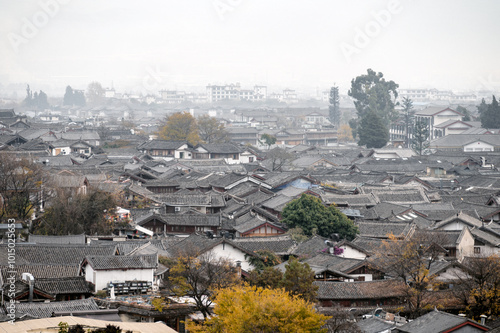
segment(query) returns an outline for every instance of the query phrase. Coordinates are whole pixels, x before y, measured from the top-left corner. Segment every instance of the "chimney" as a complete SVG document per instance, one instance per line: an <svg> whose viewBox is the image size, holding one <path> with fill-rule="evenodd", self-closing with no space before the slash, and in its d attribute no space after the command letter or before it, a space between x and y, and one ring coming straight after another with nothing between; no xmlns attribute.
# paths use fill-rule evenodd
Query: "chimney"
<svg viewBox="0 0 500 333"><path fill-rule="evenodd" d="M241 265L241 261L237 260L239 261L236 261L237 274L238 278L241 278L242 270Z"/></svg>
<svg viewBox="0 0 500 333"><path fill-rule="evenodd" d="M32 302L33 300L34 279L33 275L29 273L22 273L22 277L21 275L22 280L28 282L29 286L29 302Z"/></svg>
<svg viewBox="0 0 500 333"><path fill-rule="evenodd" d="M480 314L481 322L480 320L481 325L485 325L485 321L487 317L486 315L482 314L481 316Z"/></svg>

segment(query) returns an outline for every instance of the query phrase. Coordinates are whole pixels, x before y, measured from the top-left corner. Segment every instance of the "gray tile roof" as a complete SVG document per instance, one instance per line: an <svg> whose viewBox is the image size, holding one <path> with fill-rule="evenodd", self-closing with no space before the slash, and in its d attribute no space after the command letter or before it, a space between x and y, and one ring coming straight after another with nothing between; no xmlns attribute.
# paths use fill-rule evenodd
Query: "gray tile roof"
<svg viewBox="0 0 500 333"><path fill-rule="evenodd" d="M434 310L422 316L417 318L410 322L397 328L396 332L414 333L435 332L443 332L462 324L467 322L471 322L468 318L459 316L444 312ZM481 332L478 329L477 332ZM474 324L478 325L477 323Z"/></svg>
<svg viewBox="0 0 500 333"><path fill-rule="evenodd" d="M242 151L243 150L236 145L231 143L210 144L202 143L204 144L199 144L198 146L203 148L209 152L209 153L224 154L241 153Z"/></svg>
<svg viewBox="0 0 500 333"><path fill-rule="evenodd" d="M454 222L459 221L471 227L480 227L484 224L478 219L470 216L462 212L453 215L446 219L435 224L434 228L437 229Z"/></svg>
<svg viewBox="0 0 500 333"><path fill-rule="evenodd" d="M326 253L317 253L316 255L303 261L311 266L321 266L345 273L348 273L358 266L363 265L367 261L357 259L347 258L341 257ZM286 263L282 263L277 267L284 269Z"/></svg>
<svg viewBox="0 0 500 333"><path fill-rule="evenodd" d="M93 299L79 299L81 300L66 301L43 303L36 302L32 303L24 302L16 304L16 312L20 314L27 314L35 318L46 318L51 317L53 312L61 312L82 311L99 310L99 307Z"/></svg>
<svg viewBox="0 0 500 333"><path fill-rule="evenodd" d="M152 141L147 141L141 144L137 147L138 150L142 150L144 149L148 150L152 149L167 150L172 149L170 150L177 149L188 142L184 141L179 141L157 140L150 140Z"/></svg>
<svg viewBox="0 0 500 333"><path fill-rule="evenodd" d="M46 292L53 295L62 294L90 294L91 290L87 281L86 281L84 276L79 276L77 277L56 278L42 279L35 279L35 287Z"/></svg>
<svg viewBox="0 0 500 333"><path fill-rule="evenodd" d="M163 203L169 206L186 206L190 207L193 206L216 207L224 207L225 205L224 195L219 193L209 192L202 194L198 192L191 193L185 194L181 193L159 194L152 195L151 198L156 201Z"/></svg>
<svg viewBox="0 0 500 333"><path fill-rule="evenodd" d="M298 244L296 248L293 250L292 254L299 256L309 257L313 257L319 253L327 247L325 243L327 238L316 235Z"/></svg>
<svg viewBox="0 0 500 333"><path fill-rule="evenodd" d="M500 146L500 135L490 134L470 134L472 135L464 134L451 134L431 141L430 148L438 149L447 148L460 148L470 143L477 141L482 141L497 147Z"/></svg>
<svg viewBox="0 0 500 333"><path fill-rule="evenodd" d="M28 242L32 243L41 244L86 244L86 239L85 234L77 235L56 236L38 235L29 234Z"/></svg>
<svg viewBox="0 0 500 333"><path fill-rule="evenodd" d="M50 265L40 264L36 265L18 264L17 262L14 270L16 273L16 279L21 279L22 273L31 273L35 279L54 278L62 278L75 277L79 275L79 264L69 265ZM8 273L9 269L8 265L1 265L0 269L2 276L3 282L8 278L10 273Z"/></svg>
<svg viewBox="0 0 500 333"><path fill-rule="evenodd" d="M375 281L352 282L342 282L338 283L326 281L316 281L312 284L319 286L317 299L340 300L350 300L373 299L404 297L405 294L404 289L405 285L402 281L396 280L373 280Z"/></svg>
<svg viewBox="0 0 500 333"><path fill-rule="evenodd" d="M296 246L297 243L287 235L281 235L283 236L261 237L253 237L237 238L232 241L234 243L245 249L249 252L253 253L259 250L268 250L273 252L279 255L283 255L290 254Z"/></svg>
<svg viewBox="0 0 500 333"><path fill-rule="evenodd" d="M415 225L411 222L407 223L403 222L398 223L396 222L385 222L381 221L379 222L360 222L356 223L359 229L360 236L368 237L381 238L388 238L388 234L392 234L398 237L406 237L411 234L415 227Z"/></svg>
<svg viewBox="0 0 500 333"><path fill-rule="evenodd" d="M86 256L85 259L94 270L108 270L131 269L152 269L156 268L158 264L157 255L140 255L136 256Z"/></svg>
<svg viewBox="0 0 500 333"><path fill-rule="evenodd" d="M138 218L133 221L138 225L143 225L152 220L155 219L159 221L168 225L193 226L214 226L218 227L221 223L221 219L219 214L193 214L189 213L183 214L159 214L149 213L149 214L142 216Z"/></svg>
<svg viewBox="0 0 500 333"><path fill-rule="evenodd" d="M373 317L367 319L361 320L356 322L356 326L360 329L362 333L373 333L390 332L390 329L395 327L396 325L394 323L390 323L384 320L377 317Z"/></svg>
<svg viewBox="0 0 500 333"><path fill-rule="evenodd" d="M382 238L376 238L360 236L358 236L351 242L354 244L372 253L376 252L381 249L383 240Z"/></svg>
<svg viewBox="0 0 500 333"><path fill-rule="evenodd" d="M46 244L40 245L26 244L16 243L16 265L36 264L57 265L78 265L87 255L114 255L116 251L116 245L110 245L91 246L85 245L52 245ZM8 263L7 256L6 245L2 244L0 247L0 263L4 265Z"/></svg>
<svg viewBox="0 0 500 333"><path fill-rule="evenodd" d="M347 205L351 207L359 207L374 206L377 202L375 197L371 194L343 195L328 193L326 192L320 196L324 202L328 204Z"/></svg>

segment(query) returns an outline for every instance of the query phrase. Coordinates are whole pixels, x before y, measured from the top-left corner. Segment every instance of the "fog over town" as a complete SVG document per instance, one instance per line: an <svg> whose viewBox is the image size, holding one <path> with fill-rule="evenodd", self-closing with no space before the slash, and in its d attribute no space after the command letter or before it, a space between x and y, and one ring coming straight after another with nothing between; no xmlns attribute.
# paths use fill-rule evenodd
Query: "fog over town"
<svg viewBox="0 0 500 333"><path fill-rule="evenodd" d="M0 0L0 332L140 332L291 332L354 333L500 332L500 75L498 42L500 3L496 1L458 1L220 0L164 1Z"/></svg>
<svg viewBox="0 0 500 333"><path fill-rule="evenodd" d="M144 78L152 73L159 78L157 88L199 90L209 83L216 84L239 82L279 89L292 88L313 96L317 89L325 89L336 83L346 93L351 79L368 68L380 71L404 88L434 88L445 90L473 91L500 87L500 71L494 63L500 47L492 38L499 30L496 18L500 4L494 1L372 1L368 2L328 1L277 1L213 0L189 2L181 1L108 1L104 2L71 0L57 1L5 1L0 14L1 41L0 88L3 93L20 92L28 82L52 94L62 95L66 84L83 90L89 82L97 81L121 91L156 93L156 89L144 85Z"/></svg>

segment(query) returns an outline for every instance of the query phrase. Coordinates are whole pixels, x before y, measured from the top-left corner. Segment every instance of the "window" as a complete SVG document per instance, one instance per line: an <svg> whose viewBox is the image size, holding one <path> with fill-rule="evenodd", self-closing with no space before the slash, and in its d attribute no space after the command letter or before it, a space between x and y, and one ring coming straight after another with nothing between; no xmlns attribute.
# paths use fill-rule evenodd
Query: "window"
<svg viewBox="0 0 500 333"><path fill-rule="evenodd" d="M249 157L249 161L250 163L254 161L254 157Z"/></svg>
<svg viewBox="0 0 500 333"><path fill-rule="evenodd" d="M481 252L481 248L479 247L474 247L474 254L480 254Z"/></svg>

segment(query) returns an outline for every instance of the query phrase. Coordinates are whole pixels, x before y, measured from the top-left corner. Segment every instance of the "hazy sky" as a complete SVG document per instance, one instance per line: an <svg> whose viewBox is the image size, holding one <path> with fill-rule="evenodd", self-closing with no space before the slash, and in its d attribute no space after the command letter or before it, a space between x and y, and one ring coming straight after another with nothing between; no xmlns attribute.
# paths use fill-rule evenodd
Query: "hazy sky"
<svg viewBox="0 0 500 333"><path fill-rule="evenodd" d="M243 88L263 84L276 89L286 87L306 90L325 89L337 82L343 92L348 89L352 78L371 68L404 87L435 87L439 89L500 89L500 74L499 59L500 1L421 0L380 1L212 0L140 1L118 0L0 0L0 82L4 87L11 83L29 84L36 90L42 87L63 94L65 85L84 90L90 81L100 81L105 88L113 85L118 91L138 91L154 93L161 89L200 89L208 84L240 82Z"/></svg>

